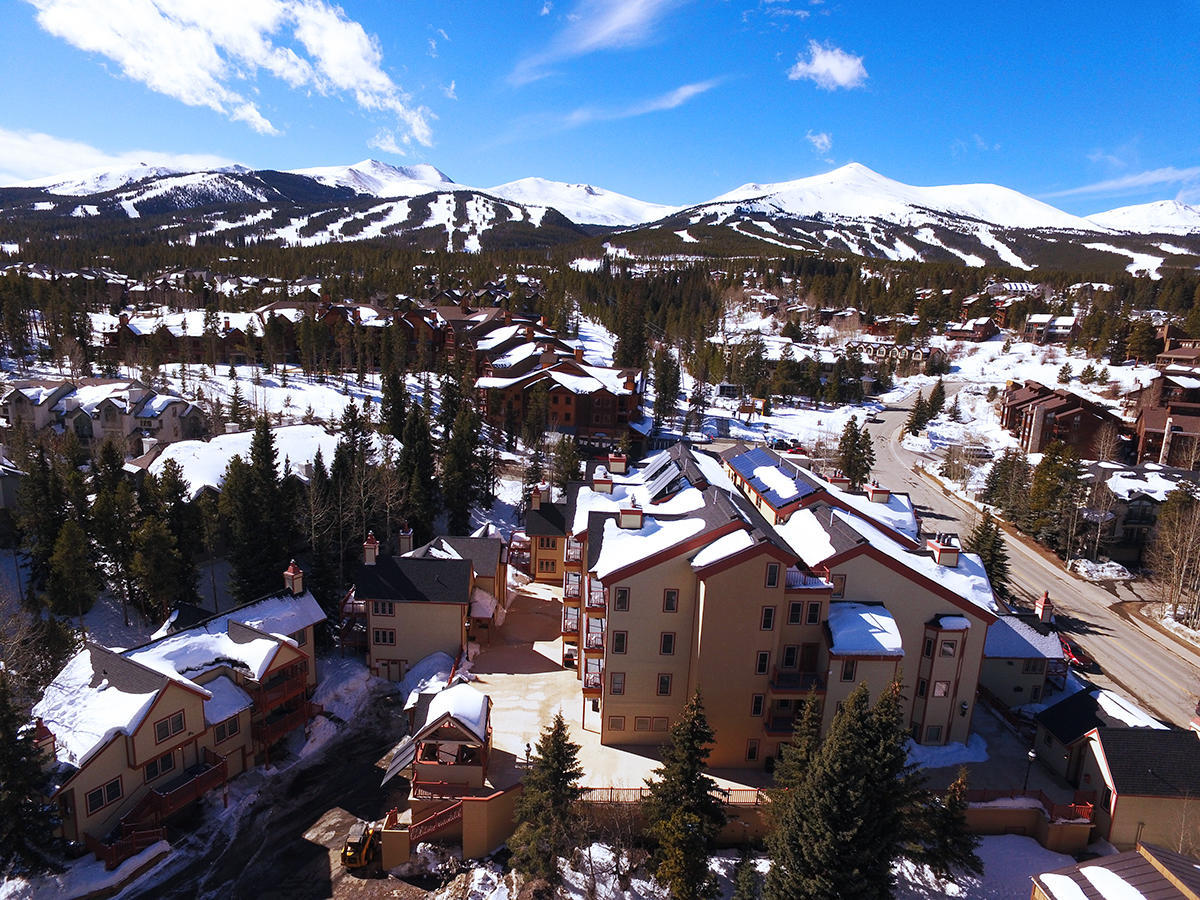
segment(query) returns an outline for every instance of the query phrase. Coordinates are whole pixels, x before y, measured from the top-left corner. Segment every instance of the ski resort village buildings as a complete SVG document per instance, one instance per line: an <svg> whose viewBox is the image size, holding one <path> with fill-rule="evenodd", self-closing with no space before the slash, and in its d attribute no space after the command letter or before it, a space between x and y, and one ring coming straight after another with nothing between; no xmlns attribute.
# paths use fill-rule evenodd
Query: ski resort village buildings
<svg viewBox="0 0 1200 900"><path fill-rule="evenodd" d="M954 534L922 539L909 498L874 486L866 493L848 492L764 450L735 447L720 458L681 444L647 458L635 470L620 475L604 465L595 467L590 481L573 487L565 536L581 548L578 561L564 553L564 658L577 660L583 694L601 713L601 743L658 745L693 691L700 689L717 739L709 762L716 767L763 766L789 738L799 703L812 694L823 702L823 728L828 726L839 704L861 680L877 693L898 675L903 678L908 724L916 741L932 744L966 740L989 626L1000 612L979 559L961 549Z"/></svg>
<svg viewBox="0 0 1200 900"><path fill-rule="evenodd" d="M34 708L37 741L52 775L51 799L56 803L64 839L86 843L103 860L133 849L131 834L153 828L197 797L266 758L270 747L286 734L309 721L317 710L308 700L316 683L313 630L326 616L312 596L303 590L303 575L293 563L285 575L287 590L280 595L263 598L175 632L170 631L144 645L120 652L87 642L50 684Z"/></svg>

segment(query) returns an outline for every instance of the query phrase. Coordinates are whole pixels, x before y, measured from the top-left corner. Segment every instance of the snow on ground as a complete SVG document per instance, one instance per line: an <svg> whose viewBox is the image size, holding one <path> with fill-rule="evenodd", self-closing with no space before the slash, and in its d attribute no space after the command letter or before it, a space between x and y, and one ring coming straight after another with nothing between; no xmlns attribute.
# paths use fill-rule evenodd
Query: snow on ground
<svg viewBox="0 0 1200 900"><path fill-rule="evenodd" d="M36 897L81 897L112 892L141 867L170 852L171 848L167 841L158 841L122 863L114 871L106 871L104 863L90 854L68 865L63 872L28 878L24 877L5 877L0 883L0 900L23 900Z"/></svg>
<svg viewBox="0 0 1200 900"><path fill-rule="evenodd" d="M980 734L971 734L966 744L958 742L935 746L917 744L910 739L907 744L908 762L921 768L935 769L977 762L986 762L989 758L986 741Z"/></svg>
<svg viewBox="0 0 1200 900"><path fill-rule="evenodd" d="M1102 563L1080 558L1069 561L1068 569L1084 579L1091 581L1128 580L1134 576L1122 565L1111 561Z"/></svg>
<svg viewBox="0 0 1200 900"><path fill-rule="evenodd" d="M1043 848L1032 838L1013 835L983 836L977 852L985 867L983 877L960 876L945 884L925 869L903 864L897 867L899 880L895 896L896 900L951 897L966 900L1008 900L1030 896L1032 876L1074 864L1072 857Z"/></svg>
<svg viewBox="0 0 1200 900"><path fill-rule="evenodd" d="M1180 637L1200 647L1200 631L1190 628L1176 620L1173 616L1168 615L1161 620L1162 625Z"/></svg>
<svg viewBox="0 0 1200 900"><path fill-rule="evenodd" d="M307 758L321 751L337 736L342 723L351 722L358 716L374 696L394 690L394 685L390 682L371 675L364 662L358 657L324 656L318 660L319 681L313 696L313 702L321 706L324 714L314 718L305 729L305 742L295 753L298 758Z"/></svg>
<svg viewBox="0 0 1200 900"><path fill-rule="evenodd" d="M84 616L84 624L88 633L88 638L110 649L124 649L141 645L149 640L159 623L146 620L134 606L128 608L129 626L125 625L124 613L121 600L107 591L100 594L90 610Z"/></svg>
<svg viewBox="0 0 1200 900"><path fill-rule="evenodd" d="M578 340L583 345L585 358L589 364L604 366L612 366L616 340L614 335L610 332L600 323L588 318L580 318L578 322Z"/></svg>

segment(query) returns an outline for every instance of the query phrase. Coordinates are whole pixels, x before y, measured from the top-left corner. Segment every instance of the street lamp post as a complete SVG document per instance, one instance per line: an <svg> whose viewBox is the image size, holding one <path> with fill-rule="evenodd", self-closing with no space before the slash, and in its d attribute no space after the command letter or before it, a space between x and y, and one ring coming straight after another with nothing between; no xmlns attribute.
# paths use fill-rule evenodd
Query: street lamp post
<svg viewBox="0 0 1200 900"><path fill-rule="evenodd" d="M1022 791L1023 793L1027 791L1029 778L1032 765L1037 755L1035 750L1031 748L1031 749L1027 751L1027 768L1025 773Z"/></svg>

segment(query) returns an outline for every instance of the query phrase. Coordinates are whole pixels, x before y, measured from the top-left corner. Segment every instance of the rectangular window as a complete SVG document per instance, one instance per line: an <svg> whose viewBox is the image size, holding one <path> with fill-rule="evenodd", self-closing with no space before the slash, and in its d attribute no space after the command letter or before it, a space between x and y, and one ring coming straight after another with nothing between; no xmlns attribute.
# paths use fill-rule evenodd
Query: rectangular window
<svg viewBox="0 0 1200 900"><path fill-rule="evenodd" d="M307 629L301 629L301 630L289 636L296 642L297 646L305 646L307 643Z"/></svg>
<svg viewBox="0 0 1200 900"><path fill-rule="evenodd" d="M932 658L935 640L931 637L926 637L924 642L923 655L926 658Z"/></svg>
<svg viewBox="0 0 1200 900"><path fill-rule="evenodd" d="M943 698L949 696L950 682L948 681L935 681L933 695L936 698Z"/></svg>
<svg viewBox="0 0 1200 900"><path fill-rule="evenodd" d="M929 725L926 731L926 738L927 742L931 743L940 741L942 732L942 726L938 725Z"/></svg>
<svg viewBox="0 0 1200 900"><path fill-rule="evenodd" d="M613 631L612 652L615 654L625 654L627 651L627 631Z"/></svg>
<svg viewBox="0 0 1200 900"><path fill-rule="evenodd" d="M817 601L808 603L807 612L807 624L812 625L820 624L821 602Z"/></svg>
<svg viewBox="0 0 1200 900"><path fill-rule="evenodd" d="M637 731L650 731L651 725L651 717L647 716L640 716L635 717L634 730Z"/></svg>
<svg viewBox="0 0 1200 900"><path fill-rule="evenodd" d="M940 656L953 658L956 655L957 641L953 640L945 640L941 642L940 651Z"/></svg>
<svg viewBox="0 0 1200 900"><path fill-rule="evenodd" d="M148 782L153 780L168 772L173 771L175 767L175 762L173 752L149 762L145 767L145 781Z"/></svg>
<svg viewBox="0 0 1200 900"><path fill-rule="evenodd" d="M1031 687L1030 699L1035 702L1039 700L1041 695L1041 689L1039 685L1035 685Z"/></svg>
<svg viewBox="0 0 1200 900"><path fill-rule="evenodd" d="M923 698L927 695L928 684L926 679L919 679L917 685L917 698Z"/></svg>
<svg viewBox="0 0 1200 900"><path fill-rule="evenodd" d="M799 645L788 645L783 648L781 667L785 669L794 669L797 667L799 658Z"/></svg>
<svg viewBox="0 0 1200 900"><path fill-rule="evenodd" d="M557 550L557 538L551 537L538 537L538 548L542 550Z"/></svg>
<svg viewBox="0 0 1200 900"><path fill-rule="evenodd" d="M122 785L120 776L101 787L87 793L86 798L87 811L89 815L94 813L105 806L118 800L122 797Z"/></svg>
<svg viewBox="0 0 1200 900"><path fill-rule="evenodd" d="M755 739L752 739L747 741L747 748L745 757L747 761L756 761L759 757L759 741Z"/></svg>
<svg viewBox="0 0 1200 900"><path fill-rule="evenodd" d="M395 613L395 605L393 601L385 601L377 600L373 602L373 614L377 616L393 616Z"/></svg>
<svg viewBox="0 0 1200 900"><path fill-rule="evenodd" d="M762 675L768 674L770 655L769 651L759 651L756 655L755 674Z"/></svg>
<svg viewBox="0 0 1200 900"><path fill-rule="evenodd" d="M224 722L218 724L215 728L215 742L219 743L239 733L240 727L238 716L236 715Z"/></svg>
<svg viewBox="0 0 1200 900"><path fill-rule="evenodd" d="M788 625L794 625L803 624L804 604L801 602L793 602L789 604L788 619Z"/></svg>
<svg viewBox="0 0 1200 900"><path fill-rule="evenodd" d="M675 652L675 633L671 632L664 632L660 634L660 655L673 655Z"/></svg>
<svg viewBox="0 0 1200 900"><path fill-rule="evenodd" d="M766 572L765 587L770 588L775 588L779 585L780 563L768 563L766 567Z"/></svg>
<svg viewBox="0 0 1200 900"><path fill-rule="evenodd" d="M155 733L156 743L161 743L167 740L171 737L183 731L184 727L184 713L181 711L175 713L168 717L155 723Z"/></svg>
<svg viewBox="0 0 1200 900"><path fill-rule="evenodd" d="M763 714L765 702L765 695L761 694L752 694L751 715L753 717L760 718Z"/></svg>
<svg viewBox="0 0 1200 900"><path fill-rule="evenodd" d="M660 673L657 678L657 696L669 696L671 693L673 676L669 673Z"/></svg>
<svg viewBox="0 0 1200 900"><path fill-rule="evenodd" d="M1044 671L1045 665L1045 659L1026 659L1023 663L1023 674L1040 674Z"/></svg>
<svg viewBox="0 0 1200 900"><path fill-rule="evenodd" d="M775 607L771 606L766 606L761 608L760 629L766 631L773 630L775 618Z"/></svg>
<svg viewBox="0 0 1200 900"><path fill-rule="evenodd" d="M373 629L373 643L377 645L384 645L391 646L395 645L396 637L396 632L392 629Z"/></svg>
<svg viewBox="0 0 1200 900"><path fill-rule="evenodd" d="M610 731L625 731L625 716L614 716L616 715L608 717L608 726Z"/></svg>
<svg viewBox="0 0 1200 900"><path fill-rule="evenodd" d="M854 681L856 673L856 660L851 659L843 660L841 675L841 680L844 682Z"/></svg>
<svg viewBox="0 0 1200 900"><path fill-rule="evenodd" d="M835 574L831 576L832 591L831 594L831 599L843 599L845 592L846 574Z"/></svg>
<svg viewBox="0 0 1200 900"><path fill-rule="evenodd" d="M618 587L615 589L614 608L615 611L628 611L630 602L630 591L628 587Z"/></svg>
<svg viewBox="0 0 1200 900"><path fill-rule="evenodd" d="M553 559L538 559L538 573L552 573L556 572L556 565L557 561Z"/></svg>
<svg viewBox="0 0 1200 900"><path fill-rule="evenodd" d="M610 676L610 694L615 695L623 695L625 691L625 673L621 672L613 672Z"/></svg>
<svg viewBox="0 0 1200 900"><path fill-rule="evenodd" d="M677 589L666 589L664 592L663 607L663 611L669 613L675 613L678 609L678 603L679 593Z"/></svg>
<svg viewBox="0 0 1200 900"><path fill-rule="evenodd" d="M669 721L667 717L653 717L651 730L657 732L665 732L669 730Z"/></svg>

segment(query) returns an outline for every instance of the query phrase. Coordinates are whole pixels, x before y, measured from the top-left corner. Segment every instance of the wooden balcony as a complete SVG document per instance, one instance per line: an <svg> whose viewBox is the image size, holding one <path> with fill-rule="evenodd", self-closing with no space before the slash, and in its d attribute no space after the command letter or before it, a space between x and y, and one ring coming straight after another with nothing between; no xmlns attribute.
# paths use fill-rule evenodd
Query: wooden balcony
<svg viewBox="0 0 1200 900"><path fill-rule="evenodd" d="M583 676L582 689L584 696L599 696L601 692L603 681L603 672L586 672Z"/></svg>
<svg viewBox="0 0 1200 900"><path fill-rule="evenodd" d="M585 634L583 641L585 654L603 655L605 648L605 644L606 632L602 629L598 631L590 630Z"/></svg>
<svg viewBox="0 0 1200 900"><path fill-rule="evenodd" d="M203 747L201 761L173 779L155 785L121 820L123 832L127 837L131 830L150 825L157 825L209 791L229 780L226 759Z"/></svg>
<svg viewBox="0 0 1200 900"><path fill-rule="evenodd" d="M577 607L564 607L562 614L562 621L561 634L564 636L578 636L580 625L580 615Z"/></svg>
<svg viewBox="0 0 1200 900"><path fill-rule="evenodd" d="M589 579L589 586L588 595L586 601L586 608L590 611L597 611L602 613L606 611L607 599L607 591L598 580Z"/></svg>
<svg viewBox="0 0 1200 900"><path fill-rule="evenodd" d="M581 565L582 561L582 544L574 541L568 540L564 549L564 563L568 566L577 567Z"/></svg>
<svg viewBox="0 0 1200 900"><path fill-rule="evenodd" d="M166 839L166 830L162 827L133 829L111 844L103 843L85 832L84 843L87 850L95 855L98 860L104 862L106 870L111 871L117 868L121 863L157 842Z"/></svg>
<svg viewBox="0 0 1200 900"><path fill-rule="evenodd" d="M795 714L789 714L770 716L764 718L764 730L767 735L774 736L789 736L793 733L794 727Z"/></svg>
<svg viewBox="0 0 1200 900"><path fill-rule="evenodd" d="M253 725L252 734L256 743L264 747L268 747L296 728L306 723L321 710L319 705L306 702L300 704L296 709L285 712L275 717Z"/></svg>
<svg viewBox="0 0 1200 900"><path fill-rule="evenodd" d="M302 665L290 666L283 678L275 678L263 685L249 688L248 691L254 703L255 712L264 714L306 691L307 687L307 678L306 667Z"/></svg>
<svg viewBox="0 0 1200 900"><path fill-rule="evenodd" d="M579 606L580 602L582 583L582 579L580 574L576 572L564 572L563 591L563 601L564 605L575 607Z"/></svg>
<svg viewBox="0 0 1200 900"><path fill-rule="evenodd" d="M782 670L775 666L770 681L770 689L773 694L805 694L812 693L825 694L825 685L819 673Z"/></svg>

